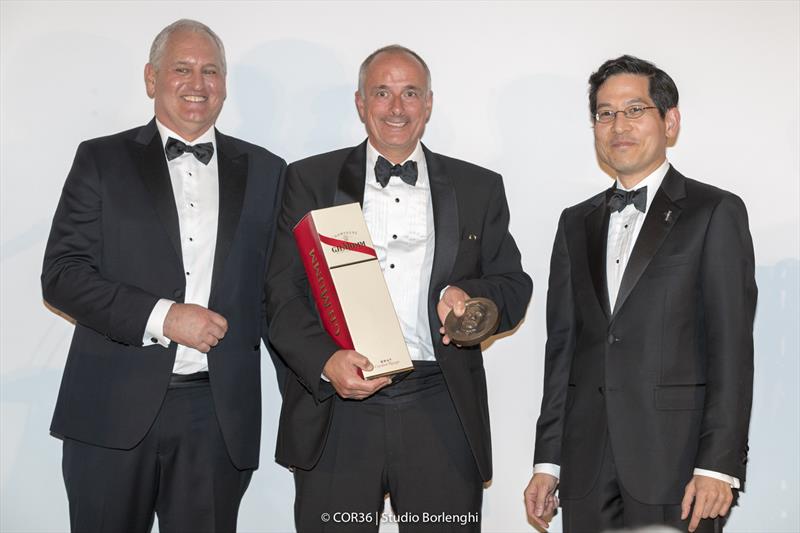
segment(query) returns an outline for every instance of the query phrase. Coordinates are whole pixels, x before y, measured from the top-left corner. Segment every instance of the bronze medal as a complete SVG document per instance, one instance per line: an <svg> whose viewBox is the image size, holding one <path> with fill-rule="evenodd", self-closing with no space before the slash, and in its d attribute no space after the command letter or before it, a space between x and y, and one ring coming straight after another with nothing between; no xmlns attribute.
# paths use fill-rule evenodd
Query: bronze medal
<svg viewBox="0 0 800 533"><path fill-rule="evenodd" d="M444 324L445 332L453 343L462 346L471 346L479 344L495 333L499 324L499 313L496 305L491 299L479 297L467 300L465 312L460 317L456 317L452 309L447 316Z"/></svg>

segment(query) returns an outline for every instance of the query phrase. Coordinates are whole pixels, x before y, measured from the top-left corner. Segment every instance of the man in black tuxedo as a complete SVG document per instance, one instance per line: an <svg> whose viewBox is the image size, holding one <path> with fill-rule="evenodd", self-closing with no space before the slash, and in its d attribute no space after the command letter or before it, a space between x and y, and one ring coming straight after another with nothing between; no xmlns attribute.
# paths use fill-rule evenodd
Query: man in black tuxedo
<svg viewBox="0 0 800 533"><path fill-rule="evenodd" d="M278 462L294 469L296 488L295 515L298 531L377 531L385 494L390 493L395 512L410 517L399 529L433 528L438 531L479 529L482 483L492 477L487 391L480 347L460 348L453 345L440 327L451 308L461 316L466 298L488 296L499 306L502 332L514 328L523 317L532 291L531 279L522 271L519 251L508 230L509 214L501 176L477 166L431 152L419 142L433 107L429 70L418 54L395 44L372 53L362 64L355 101L369 138L361 145L312 157L290 165L268 281L270 340L293 372L286 384L276 452ZM358 369L372 369L368 359L355 351L340 349L321 327L291 229L310 210L353 202L360 202L415 368L411 374L367 381L357 375ZM431 515L465 516L461 523L432 523Z"/></svg>
<svg viewBox="0 0 800 533"><path fill-rule="evenodd" d="M51 427L53 434L63 439L63 469L73 531L150 531L156 512L161 532L235 531L239 503L258 464L260 432L260 341L264 326L264 290L268 248L271 243L284 161L262 148L222 134L213 127L226 97L226 68L223 44L210 28L198 22L183 19L167 27L155 38L144 74L147 93L155 101L155 119L142 127L81 143L63 189L45 253L42 283L45 300L75 319L76 326Z"/></svg>
<svg viewBox="0 0 800 533"><path fill-rule="evenodd" d="M557 503L556 486L564 509L563 524L566 532L587 532L663 523L687 531L720 531L735 490L744 484L753 374L753 323L756 301L753 248L744 203L734 194L684 177L666 160L666 148L676 140L680 124L677 89L671 77L650 63L627 55L606 62L590 78L590 101L597 156L618 178L612 188L562 212L550 264L544 392L537 430L533 477L525 492L528 516L544 528Z"/></svg>

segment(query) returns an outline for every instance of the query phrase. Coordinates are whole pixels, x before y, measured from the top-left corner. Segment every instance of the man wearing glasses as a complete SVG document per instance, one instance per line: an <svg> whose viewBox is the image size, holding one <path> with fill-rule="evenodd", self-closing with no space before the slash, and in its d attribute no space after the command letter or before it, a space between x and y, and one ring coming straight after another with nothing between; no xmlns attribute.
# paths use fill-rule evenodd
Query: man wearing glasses
<svg viewBox="0 0 800 533"><path fill-rule="evenodd" d="M754 258L745 205L736 195L682 176L666 159L666 148L674 143L679 131L678 91L672 79L653 64L629 55L605 62L590 78L589 97L598 159L617 177L613 187L561 213L551 261L547 309L548 334L543 398L537 428L533 476L525 492L527 512L533 522L545 528L558 503L556 487L563 507L564 532L582 532L660 524L690 531L719 531L734 498L733 491L744 484L753 375L753 322L757 292L754 277Z"/></svg>

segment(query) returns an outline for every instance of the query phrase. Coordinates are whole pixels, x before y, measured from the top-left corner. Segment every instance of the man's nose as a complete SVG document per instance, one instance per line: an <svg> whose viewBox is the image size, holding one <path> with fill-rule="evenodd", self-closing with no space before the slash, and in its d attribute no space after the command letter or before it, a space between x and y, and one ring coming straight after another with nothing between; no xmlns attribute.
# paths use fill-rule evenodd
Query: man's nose
<svg viewBox="0 0 800 533"><path fill-rule="evenodd" d="M626 118L623 111L617 111L612 122L612 131L617 132L622 132L628 130L630 126L630 119Z"/></svg>
<svg viewBox="0 0 800 533"><path fill-rule="evenodd" d="M392 98L390 107L391 113L397 115L402 114L403 108L403 103L401 95L394 95Z"/></svg>
<svg viewBox="0 0 800 533"><path fill-rule="evenodd" d="M205 80L202 71L197 70L192 72L190 79L190 84L192 88L199 89L203 88Z"/></svg>

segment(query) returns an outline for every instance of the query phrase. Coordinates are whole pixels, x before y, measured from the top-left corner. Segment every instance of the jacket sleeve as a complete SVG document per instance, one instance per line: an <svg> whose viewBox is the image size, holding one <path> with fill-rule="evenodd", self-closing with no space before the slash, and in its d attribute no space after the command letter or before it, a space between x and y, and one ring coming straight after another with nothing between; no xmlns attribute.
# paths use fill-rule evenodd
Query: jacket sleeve
<svg viewBox="0 0 800 533"><path fill-rule="evenodd" d="M140 347L149 315L159 298L141 289L104 276L102 260L103 248L103 224L102 178L89 144L83 142L79 147L71 169L66 180L54 218L45 252L41 280L44 299L51 305L70 316L79 323L96 331L115 341Z"/></svg>
<svg viewBox="0 0 800 533"><path fill-rule="evenodd" d="M568 384L577 335L575 301L571 278L571 268L565 229L565 211L559 222L551 257L546 313L547 325L547 340L545 350L545 365L543 395L536 433L534 464L547 463L560 465Z"/></svg>
<svg viewBox="0 0 800 533"><path fill-rule="evenodd" d="M728 193L716 206L711 216L705 237L701 268L701 285L707 364L707 385L696 467L727 474L744 481L748 447L748 432L752 400L753 378L753 327L757 296L754 269L754 254L746 209L740 198Z"/></svg>
<svg viewBox="0 0 800 533"><path fill-rule="evenodd" d="M487 297L497 304L500 315L499 332L511 330L521 321L524 316L531 297L533 284L531 279L522 269L520 252L509 230L510 215L502 181L499 175L489 197L487 214L484 220L483 234L481 240L481 276L477 278L460 280L451 284L462 289L471 297Z"/></svg>
<svg viewBox="0 0 800 533"><path fill-rule="evenodd" d="M332 386L320 378L326 362L339 348L321 326L317 312L311 301L307 276L299 256L292 231L297 222L310 211L323 205L321 200L304 181L296 165L288 165L282 205L278 218L277 231L267 276L267 318L269 325L269 339L282 358L304 386L311 392L317 401L323 401L334 394Z"/></svg>

